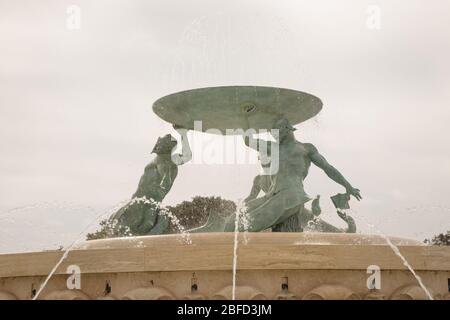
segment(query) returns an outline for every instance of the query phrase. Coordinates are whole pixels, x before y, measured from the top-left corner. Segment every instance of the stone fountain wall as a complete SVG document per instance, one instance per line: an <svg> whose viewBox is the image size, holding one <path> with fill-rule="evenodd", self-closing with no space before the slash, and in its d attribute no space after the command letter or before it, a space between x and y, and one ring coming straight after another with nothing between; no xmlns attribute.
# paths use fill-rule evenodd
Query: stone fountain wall
<svg viewBox="0 0 450 320"><path fill-rule="evenodd" d="M428 299L427 295L416 279L382 237L352 234L287 233L256 233L244 235L240 233L237 251L236 298L249 300L256 299ZM190 234L191 245L178 235L172 235L87 241L71 251L52 277L38 298L47 299L231 299L232 295L234 233ZM62 251L0 255L0 299L31 299L62 256ZM450 248L425 246L413 240L391 238L435 299L450 299L449 289L450 269ZM367 268L372 265L379 266L381 271L381 286L379 290L367 288ZM76 266L80 271L80 289L68 289L67 281L70 276L67 272L68 266Z"/></svg>

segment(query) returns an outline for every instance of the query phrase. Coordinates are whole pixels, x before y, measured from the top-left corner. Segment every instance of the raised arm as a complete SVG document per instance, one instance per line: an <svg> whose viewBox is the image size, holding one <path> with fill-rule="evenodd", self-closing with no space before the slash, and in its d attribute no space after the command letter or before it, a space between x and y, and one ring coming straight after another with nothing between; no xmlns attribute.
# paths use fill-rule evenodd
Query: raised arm
<svg viewBox="0 0 450 320"><path fill-rule="evenodd" d="M362 198L360 194L360 190L352 187L351 185L336 168L329 164L325 158L319 153L315 146L308 143L303 145L307 148L309 157L312 163L313 163L324 171L330 179L341 185L345 188L347 193L354 196L357 200L361 200Z"/></svg>
<svg viewBox="0 0 450 320"><path fill-rule="evenodd" d="M266 155L270 155L271 147L271 143L272 142L261 139L255 139L252 135L257 133L255 129L251 128L248 116L247 114L244 114L244 126L246 129L246 131L243 131L242 134L243 139L246 146L251 148L259 152L265 152Z"/></svg>
<svg viewBox="0 0 450 320"><path fill-rule="evenodd" d="M272 142L261 139L257 139L253 138L253 133L248 131L243 135L244 142L246 146L251 148L259 152L266 152L267 155L270 155L271 149L271 143Z"/></svg>
<svg viewBox="0 0 450 320"><path fill-rule="evenodd" d="M180 134L182 147L182 153L180 154L176 153L171 155L171 158L173 162L177 165L181 165L191 160L192 158L192 152L190 148L189 141L187 137L187 129L181 128L175 125L174 124L174 129Z"/></svg>

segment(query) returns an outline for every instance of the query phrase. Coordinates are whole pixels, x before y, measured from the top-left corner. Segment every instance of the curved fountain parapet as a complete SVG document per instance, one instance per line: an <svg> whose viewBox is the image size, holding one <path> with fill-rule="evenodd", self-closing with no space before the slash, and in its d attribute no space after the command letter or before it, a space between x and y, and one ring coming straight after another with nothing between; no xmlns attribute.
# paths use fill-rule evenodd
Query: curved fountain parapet
<svg viewBox="0 0 450 320"><path fill-rule="evenodd" d="M424 299L428 297L415 278L387 243L385 238L378 235L310 233L266 233L239 234L236 287L236 299ZM38 298L45 299L230 299L231 295L234 233L190 234L192 244L187 244L180 235L149 236L88 241L80 244L72 250L56 271ZM32 299L47 276L63 255L62 251L37 252L0 255L0 299ZM426 246L417 241L402 238L390 237L391 242L397 247L435 299L449 299L450 259L450 248ZM368 267L376 265L380 270L380 289L368 289ZM81 272L78 286L68 288L68 266L77 266Z"/></svg>

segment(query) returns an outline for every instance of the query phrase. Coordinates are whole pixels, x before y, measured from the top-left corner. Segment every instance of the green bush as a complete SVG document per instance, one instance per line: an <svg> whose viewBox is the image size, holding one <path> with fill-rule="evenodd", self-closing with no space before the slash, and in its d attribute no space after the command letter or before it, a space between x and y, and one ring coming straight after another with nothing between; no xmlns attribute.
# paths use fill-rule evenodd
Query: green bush
<svg viewBox="0 0 450 320"><path fill-rule="evenodd" d="M171 212L176 217L179 219L180 224L185 230L194 228L202 225L206 222L210 212L213 211L220 213L222 215L230 215L236 211L236 204L232 201L223 199L220 197L209 196L211 197L194 196L191 201L184 201L174 206L167 206L165 209ZM116 222L109 219L109 218L101 221L99 230L87 234L86 239L90 240L110 238L128 236L132 235L126 227L118 226ZM166 233L179 233L179 231L172 221L171 221L167 230Z"/></svg>
<svg viewBox="0 0 450 320"><path fill-rule="evenodd" d="M450 230L445 233L446 234L443 233L436 235L431 239L425 239L424 242L425 243L429 245L442 246L449 246L450 244Z"/></svg>

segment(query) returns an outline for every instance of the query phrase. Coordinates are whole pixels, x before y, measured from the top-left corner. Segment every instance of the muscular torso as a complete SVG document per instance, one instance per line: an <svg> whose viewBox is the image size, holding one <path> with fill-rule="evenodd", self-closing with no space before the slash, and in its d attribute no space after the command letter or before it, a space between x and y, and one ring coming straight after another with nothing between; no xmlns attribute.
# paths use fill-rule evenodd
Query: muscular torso
<svg viewBox="0 0 450 320"><path fill-rule="evenodd" d="M307 147L302 143L297 141L290 141L286 143L281 143L279 146L279 169L278 174L288 179L300 179L300 183L305 179L309 171L311 163L309 156L309 151Z"/></svg>
<svg viewBox="0 0 450 320"><path fill-rule="evenodd" d="M133 196L139 198L144 196L148 199L152 199L159 202L162 201L171 188L178 172L178 167L168 157L162 157L158 155L152 162L145 167L144 174L141 176L137 190Z"/></svg>

